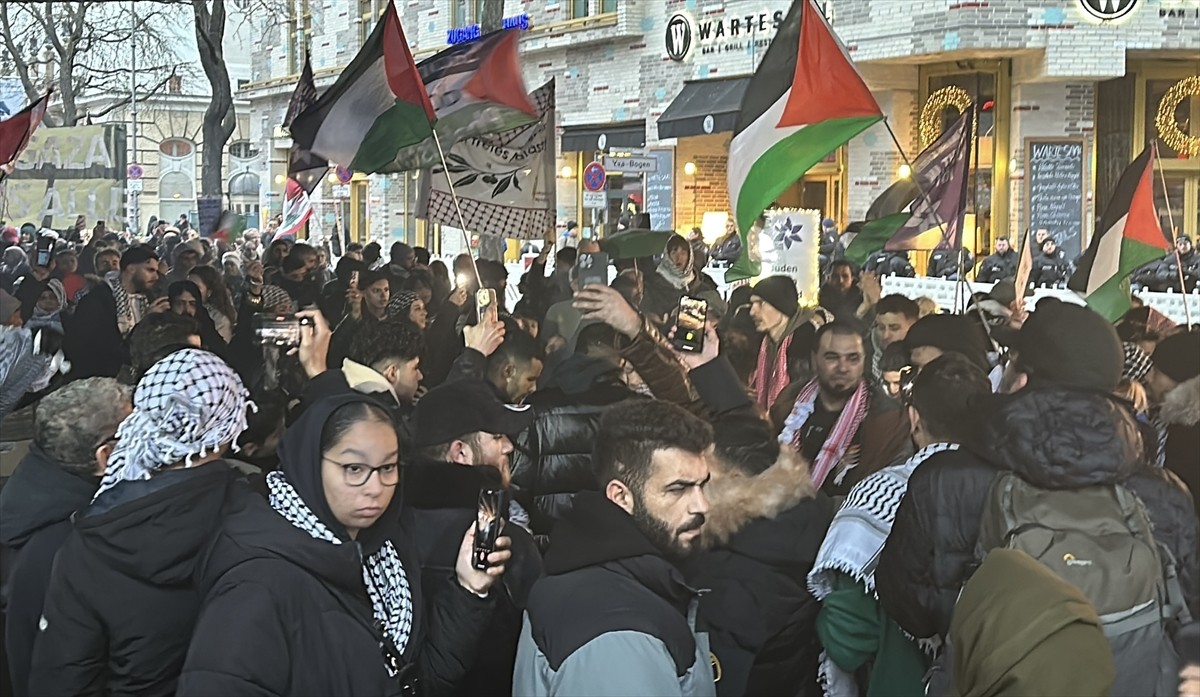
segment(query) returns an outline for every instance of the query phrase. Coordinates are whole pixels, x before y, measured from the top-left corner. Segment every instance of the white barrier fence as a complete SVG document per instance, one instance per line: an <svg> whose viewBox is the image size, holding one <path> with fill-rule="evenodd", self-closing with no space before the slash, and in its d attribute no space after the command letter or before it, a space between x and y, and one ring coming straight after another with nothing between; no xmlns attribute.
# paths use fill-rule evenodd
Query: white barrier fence
<svg viewBox="0 0 1200 697"><path fill-rule="evenodd" d="M900 294L913 299L922 296L931 297L944 311L954 307L955 293L958 281L924 277L909 278L894 276L884 276L881 280L883 294ZM1182 324L1187 321L1186 302L1193 323L1200 322L1200 294L1190 294L1139 292L1137 296L1147 305L1162 313L1174 322ZM1039 288L1034 290L1034 295L1027 299L1027 306L1034 309L1038 300L1047 297L1055 297L1065 302L1085 304L1083 299L1073 291L1065 289ZM989 292L993 285L987 283L969 283L972 292Z"/></svg>

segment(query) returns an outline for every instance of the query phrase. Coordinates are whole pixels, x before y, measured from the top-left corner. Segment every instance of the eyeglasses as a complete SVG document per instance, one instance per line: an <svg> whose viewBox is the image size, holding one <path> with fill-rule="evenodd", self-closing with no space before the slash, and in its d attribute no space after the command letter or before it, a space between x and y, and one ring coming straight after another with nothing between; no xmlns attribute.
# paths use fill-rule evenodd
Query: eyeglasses
<svg viewBox="0 0 1200 697"><path fill-rule="evenodd" d="M372 475L378 471L380 483L385 486L395 486L399 483L400 473L400 466L396 463L390 463L375 467L360 463L341 463L329 458L321 458L342 468L343 472L344 483L350 486L356 487L365 485Z"/></svg>
<svg viewBox="0 0 1200 697"><path fill-rule="evenodd" d="M906 406L912 406L912 401L914 384L919 371L912 366L904 366L900 371L900 396L902 403Z"/></svg>

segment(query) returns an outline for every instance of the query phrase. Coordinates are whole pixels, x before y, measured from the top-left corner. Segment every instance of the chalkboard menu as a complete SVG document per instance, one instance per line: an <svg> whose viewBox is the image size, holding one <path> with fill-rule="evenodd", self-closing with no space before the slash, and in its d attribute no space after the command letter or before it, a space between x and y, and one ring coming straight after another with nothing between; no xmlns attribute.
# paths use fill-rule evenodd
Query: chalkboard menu
<svg viewBox="0 0 1200 697"><path fill-rule="evenodd" d="M661 150L650 150L647 155L656 159L658 163L656 172L646 174L646 186L645 209L650 215L651 230L674 230L673 208L674 198L674 150L665 149Z"/></svg>
<svg viewBox="0 0 1200 697"><path fill-rule="evenodd" d="M1054 139L1026 139L1026 197L1030 231L1046 228L1055 238L1069 260L1081 255L1084 224L1085 187L1085 149L1083 139L1058 138Z"/></svg>

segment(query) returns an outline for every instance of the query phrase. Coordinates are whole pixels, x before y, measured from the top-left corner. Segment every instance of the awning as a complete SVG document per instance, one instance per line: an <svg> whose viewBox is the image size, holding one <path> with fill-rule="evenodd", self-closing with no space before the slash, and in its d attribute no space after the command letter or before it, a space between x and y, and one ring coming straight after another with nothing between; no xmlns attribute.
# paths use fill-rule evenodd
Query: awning
<svg viewBox="0 0 1200 697"><path fill-rule="evenodd" d="M744 94L751 76L740 76L727 78L687 81L679 94L657 120L659 139L676 138L733 131Z"/></svg>
<svg viewBox="0 0 1200 697"><path fill-rule="evenodd" d="M582 152L626 148L641 148L645 146L646 136L645 119L641 120L599 124L564 126L561 141L561 152ZM603 136L603 145L601 145L601 136Z"/></svg>

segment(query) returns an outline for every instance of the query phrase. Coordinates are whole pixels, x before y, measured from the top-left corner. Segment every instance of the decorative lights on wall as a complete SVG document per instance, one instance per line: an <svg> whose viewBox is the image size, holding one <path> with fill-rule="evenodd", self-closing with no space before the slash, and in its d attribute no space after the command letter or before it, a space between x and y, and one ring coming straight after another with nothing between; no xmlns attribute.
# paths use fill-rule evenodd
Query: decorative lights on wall
<svg viewBox="0 0 1200 697"><path fill-rule="evenodd" d="M1176 111L1186 98L1200 99L1200 75L1193 75L1182 79L1169 88L1160 101L1155 116L1155 127L1159 138L1163 143L1182 156L1191 158L1200 157L1200 136L1190 136L1181 129L1176 119Z"/></svg>
<svg viewBox="0 0 1200 697"><path fill-rule="evenodd" d="M942 134L942 115L944 110L948 108L954 108L960 115L973 107L973 101L969 93L961 87L951 85L939 89L929 95L921 111L919 119L919 137L922 150L935 141ZM977 117L973 119L972 134L975 132Z"/></svg>

